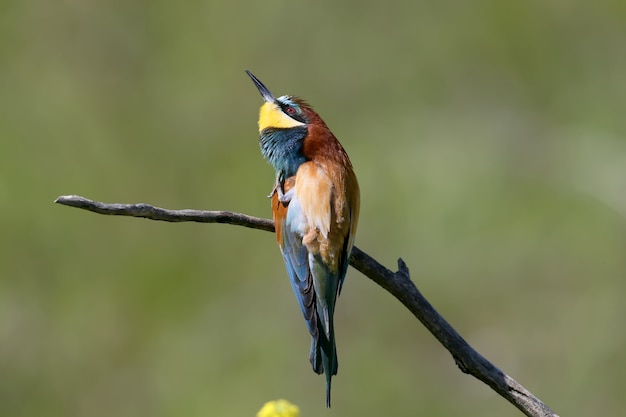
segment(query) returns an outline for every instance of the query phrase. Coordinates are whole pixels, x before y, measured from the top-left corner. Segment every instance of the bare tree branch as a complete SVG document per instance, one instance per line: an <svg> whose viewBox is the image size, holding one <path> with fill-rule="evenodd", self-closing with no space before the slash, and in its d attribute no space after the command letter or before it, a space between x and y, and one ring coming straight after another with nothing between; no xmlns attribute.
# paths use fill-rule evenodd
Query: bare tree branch
<svg viewBox="0 0 626 417"><path fill-rule="evenodd" d="M419 291L410 278L408 267L402 259L398 259L398 271L394 272L386 268L364 252L354 246L350 262L352 266L385 289L406 306L409 311L426 327L451 354L461 371L471 375L482 381L528 416L533 417L559 417L548 406L512 378L503 372L472 348L444 318L434 308ZM141 203L137 204L110 204L93 201L79 196L71 195L57 197L55 203L87 210L100 214L139 217L155 220L174 222L226 223L273 232L274 226L271 220L225 211L175 210L164 209Z"/></svg>

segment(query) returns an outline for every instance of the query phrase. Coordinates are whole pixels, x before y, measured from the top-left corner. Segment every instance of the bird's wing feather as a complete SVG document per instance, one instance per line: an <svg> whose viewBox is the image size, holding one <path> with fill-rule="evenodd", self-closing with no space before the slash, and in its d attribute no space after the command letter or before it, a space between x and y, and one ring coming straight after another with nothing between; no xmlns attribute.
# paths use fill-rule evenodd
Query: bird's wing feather
<svg viewBox="0 0 626 417"><path fill-rule="evenodd" d="M296 210L297 203L288 205L279 201L277 193L272 195L272 209L276 231L276 237L283 256L290 281L310 333L315 339L318 335L317 316L315 309L315 294L308 259L308 251L302 242L302 237L293 232L287 220L287 216L288 210ZM283 191L287 194L293 187L296 179L292 177L285 180L283 186Z"/></svg>
<svg viewBox="0 0 626 417"><path fill-rule="evenodd" d="M283 242L282 247L282 252L286 265L291 284L302 312L306 321L308 330L313 337L317 337L318 333L316 308L315 301L316 296L314 288L312 276L308 260L309 256L308 250L302 243L302 238L285 227L282 238Z"/></svg>
<svg viewBox="0 0 626 417"><path fill-rule="evenodd" d="M353 171L350 169L347 173L346 177L347 179L347 196L347 204L345 208L346 212L345 218L349 223L349 227L343 243L343 246L339 263L340 279L338 292L340 294L350 261L351 252L353 247L357 228L360 206L360 192L357 179Z"/></svg>

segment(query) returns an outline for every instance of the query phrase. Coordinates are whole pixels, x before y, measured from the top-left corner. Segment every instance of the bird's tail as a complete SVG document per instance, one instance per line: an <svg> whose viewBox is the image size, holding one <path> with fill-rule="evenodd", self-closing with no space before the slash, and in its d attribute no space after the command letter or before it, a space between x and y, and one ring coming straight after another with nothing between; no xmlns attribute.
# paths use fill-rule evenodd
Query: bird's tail
<svg viewBox="0 0 626 417"><path fill-rule="evenodd" d="M326 406L330 409L331 401L331 377L337 374L338 362L334 337L334 330L331 323L330 341L321 331L317 338L312 339L311 353L310 358L313 369L316 373L320 374L324 373L326 381Z"/></svg>

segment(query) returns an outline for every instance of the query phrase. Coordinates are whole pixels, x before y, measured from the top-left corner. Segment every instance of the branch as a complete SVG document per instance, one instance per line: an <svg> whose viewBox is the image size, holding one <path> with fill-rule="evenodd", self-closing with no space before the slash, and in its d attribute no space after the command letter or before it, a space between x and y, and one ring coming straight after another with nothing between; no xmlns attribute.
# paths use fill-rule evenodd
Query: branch
<svg viewBox="0 0 626 417"><path fill-rule="evenodd" d="M472 348L444 318L433 307L420 292L410 278L408 267L402 259L398 259L398 271L394 272L386 268L359 248L354 246L349 264L385 289L401 302L435 337L451 354L461 371L471 375L488 385L501 396L510 402L529 417L559 417L548 406L512 378L503 372ZM155 220L174 222L226 223L273 232L274 226L271 220L225 211L175 210L164 209L145 204L110 204L93 201L79 196L72 195L57 197L55 203L87 210L100 214L139 217Z"/></svg>

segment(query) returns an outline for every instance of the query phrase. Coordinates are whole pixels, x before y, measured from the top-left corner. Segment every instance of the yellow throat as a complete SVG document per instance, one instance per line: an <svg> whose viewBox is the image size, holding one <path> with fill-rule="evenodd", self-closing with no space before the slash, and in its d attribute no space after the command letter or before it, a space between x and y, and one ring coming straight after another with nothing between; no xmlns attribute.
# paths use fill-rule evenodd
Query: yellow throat
<svg viewBox="0 0 626 417"><path fill-rule="evenodd" d="M266 102L261 106L258 123L260 132L267 128L289 128L306 125L305 124L290 117L283 112L278 104Z"/></svg>

